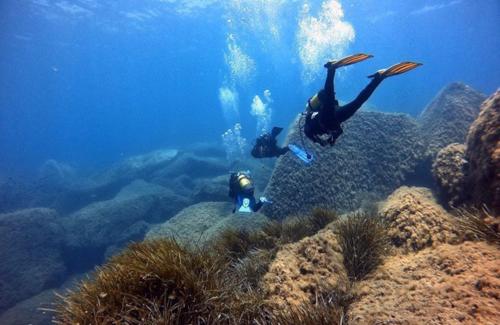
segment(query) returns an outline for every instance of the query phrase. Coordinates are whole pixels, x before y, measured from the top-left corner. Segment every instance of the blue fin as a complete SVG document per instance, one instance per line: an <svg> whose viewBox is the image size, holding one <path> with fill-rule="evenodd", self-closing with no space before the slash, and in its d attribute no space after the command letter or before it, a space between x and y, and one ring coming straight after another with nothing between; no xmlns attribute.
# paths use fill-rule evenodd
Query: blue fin
<svg viewBox="0 0 500 325"><path fill-rule="evenodd" d="M307 164L311 163L313 161L313 157L312 154L308 153L299 147L293 144L289 144L288 147L297 157Z"/></svg>

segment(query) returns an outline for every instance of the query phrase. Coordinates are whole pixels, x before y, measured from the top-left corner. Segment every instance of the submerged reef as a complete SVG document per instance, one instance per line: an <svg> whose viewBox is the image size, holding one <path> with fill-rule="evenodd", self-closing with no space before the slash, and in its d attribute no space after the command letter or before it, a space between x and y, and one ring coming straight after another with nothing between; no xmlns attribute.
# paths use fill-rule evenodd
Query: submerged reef
<svg viewBox="0 0 500 325"><path fill-rule="evenodd" d="M403 252L413 251L417 251L429 246L435 246L441 243L456 243L458 240L458 234L453 222L452 218L436 201L431 191L425 188L407 187L401 187L389 196L380 206L379 210L381 215L388 222L388 235L394 246L401 248Z"/></svg>
<svg viewBox="0 0 500 325"><path fill-rule="evenodd" d="M269 219L262 214L256 213L249 217L231 213L233 208L233 204L225 202L203 202L185 208L172 218L163 223L156 225L150 229L146 235L146 239L163 238L173 238L179 242L185 244L195 243L201 245L211 240L219 235L223 229L230 227L236 229L244 229L251 230L265 223Z"/></svg>
<svg viewBox="0 0 500 325"><path fill-rule="evenodd" d="M498 216L500 216L500 91L496 91L490 98L484 102L479 115L470 128L466 142L466 158L469 163L469 171L466 183L467 191L472 202L477 205L486 204Z"/></svg>
<svg viewBox="0 0 500 325"><path fill-rule="evenodd" d="M13 213L0 214L0 310L4 310L18 302L34 295L44 290L60 284L66 275L66 268L63 258L63 229L58 223L59 215L54 210L42 208L21 210Z"/></svg>
<svg viewBox="0 0 500 325"><path fill-rule="evenodd" d="M296 307L302 304L314 304L318 296L326 295L334 289L341 294L346 294L348 290L348 275L343 263L342 251L335 235L329 230L324 230L313 236L308 237L296 243L286 245L279 250L271 264L268 271L263 280L264 284L269 294L269 300L278 305Z"/></svg>
<svg viewBox="0 0 500 325"><path fill-rule="evenodd" d="M497 306L500 293L498 193L499 187L499 92L485 102L466 139L464 133L477 114L479 94L466 86L454 84L443 90L418 121L404 115L360 111L345 126L345 132L333 148L321 148L300 137L300 120L292 124L287 141L303 146L317 158L310 166L305 166L291 154L278 158L275 168L252 161L238 163L237 169L251 169L257 195L263 192L274 203L251 215L233 214L227 194L229 164L220 146L202 145L182 150L162 150L129 158L107 169L84 176L71 166L50 160L41 171L38 180L42 193L5 178L0 186L0 207L12 212L22 201L26 208L35 204L51 208L28 209L0 215L0 258L0 324L47 324L52 313L35 312L36 307L56 308L56 322L60 324L158 323L165 324L407 324L497 324L500 317ZM76 275L80 283L71 293L63 290L73 287L68 279ZM54 307L52 290L64 295ZM439 200L434 192L432 171L438 184ZM327 209L311 210L316 207L335 208L339 214ZM449 210L459 204L460 210ZM457 130L450 129L455 121Z"/></svg>
<svg viewBox="0 0 500 325"><path fill-rule="evenodd" d="M357 284L354 293L357 298L349 307L349 323L362 325L376 324L497 324L500 319L500 311L498 307L498 299L500 292L499 268L500 250L496 247L483 242L466 242L459 245L444 244L433 248L427 248L414 254L390 256L369 276Z"/></svg>
<svg viewBox="0 0 500 325"><path fill-rule="evenodd" d="M150 323L179 324L292 324L299 322L305 324L326 324L333 319L325 316L339 317L342 315L334 310L323 308L277 310L272 303L265 300L265 293L258 283L267 266L262 264L263 273L252 267L254 263L244 263L247 258L257 262L256 256L260 259L267 250L269 258L274 255L273 250L295 239L290 230L303 229L314 232L335 218L334 214L319 211L308 217L282 224L271 222L259 229L251 232L229 229L225 230L220 237L204 246L184 246L171 239L156 239L130 245L127 249L110 259L105 265L98 269L92 278L83 282L75 291L62 298L58 305L55 321L60 324L76 323L87 324L121 323L138 324ZM305 231L303 235L312 234Z"/></svg>
<svg viewBox="0 0 500 325"><path fill-rule="evenodd" d="M432 167L432 173L437 183L440 194L441 197L448 207L458 206L464 199L464 192L465 172L467 168L467 162L465 159L465 147L463 144L453 143L440 150L434 160Z"/></svg>
<svg viewBox="0 0 500 325"><path fill-rule="evenodd" d="M310 167L305 167L292 155L284 155L278 159L265 193L274 203L264 208L262 212L272 218L279 219L297 212L305 212L316 206L322 206L342 211L352 211L361 205L366 198L382 198L399 186L405 179L406 174L413 172L424 149L423 144L418 141L418 125L407 115L360 111L345 124L344 133L333 147L324 148L305 140L301 135L302 121L299 117L293 124L285 141L303 146L315 156L315 160Z"/></svg>
<svg viewBox="0 0 500 325"><path fill-rule="evenodd" d="M481 103L486 99L485 95L478 92L471 87L461 83L452 83L443 88L438 94L424 110L419 117L419 122L421 138L424 141L426 149L426 155L433 159L439 150L452 143L464 143L469 127L478 115Z"/></svg>

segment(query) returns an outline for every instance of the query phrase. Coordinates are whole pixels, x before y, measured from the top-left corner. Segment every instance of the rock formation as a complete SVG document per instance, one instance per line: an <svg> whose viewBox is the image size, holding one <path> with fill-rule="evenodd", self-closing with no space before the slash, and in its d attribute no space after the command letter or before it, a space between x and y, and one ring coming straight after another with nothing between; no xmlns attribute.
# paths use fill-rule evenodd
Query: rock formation
<svg viewBox="0 0 500 325"><path fill-rule="evenodd" d="M433 158L439 150L452 143L464 143L469 127L478 115L481 103L485 100L486 96L478 92L469 86L461 83L452 83L441 90L429 105L424 110L419 118L421 137L425 144L426 148L426 156Z"/></svg>
<svg viewBox="0 0 500 325"><path fill-rule="evenodd" d="M232 213L233 205L227 202L203 202L185 208L172 218L165 222L154 226L146 235L147 239L163 237L172 237L184 244L196 244L200 245L210 240L226 227L230 227L240 229L253 229L261 225L268 220L265 216L259 213L246 214L240 213Z"/></svg>
<svg viewBox="0 0 500 325"><path fill-rule="evenodd" d="M274 203L264 208L263 213L273 218L281 219L291 214L305 212L317 206L349 211L358 208L366 198L381 199L398 187L405 179L405 174L413 172L423 152L423 145L419 142L417 124L407 115L360 111L345 124L344 133L333 147L319 147L302 136L299 130L304 122L299 119L293 123L286 142L304 146L314 155L315 159L310 166L305 166L291 152L279 158L265 193Z"/></svg>
<svg viewBox="0 0 500 325"><path fill-rule="evenodd" d="M432 170L433 175L437 183L440 195L445 203L450 207L457 206L463 201L464 191L465 173L468 167L467 162L465 159L465 145L455 143L447 146L439 151L433 163Z"/></svg>
<svg viewBox="0 0 500 325"><path fill-rule="evenodd" d="M0 214L0 311L43 290L59 284L66 274L66 268L62 257L63 233L62 228L59 224L59 216L54 210L39 208L35 209L20 210L16 213Z"/></svg>
<svg viewBox="0 0 500 325"><path fill-rule="evenodd" d="M467 191L473 204L480 205L485 204L493 210L494 214L500 215L500 91L498 91L482 104L480 115L472 125L467 136L465 157L469 163L469 173L467 181Z"/></svg>
<svg viewBox="0 0 500 325"><path fill-rule="evenodd" d="M307 304L314 303L318 295L325 294L334 289L339 292L346 292L348 287L348 278L343 262L342 253L336 238L331 230L326 229L313 236L307 237L296 243L288 244L279 250L276 257L269 267L268 273L264 276L263 285L268 293L268 300L280 306L285 305L295 307L301 304Z"/></svg>
<svg viewBox="0 0 500 325"><path fill-rule="evenodd" d="M361 325L378 324L498 324L500 317L498 302L500 291L500 271L498 263L500 259L500 249L483 242L465 242L459 245L444 244L434 248L427 248L415 254L391 256L387 258L381 266L364 280L357 284L354 292L357 297L355 302L349 306L349 323Z"/></svg>
<svg viewBox="0 0 500 325"><path fill-rule="evenodd" d="M149 228L149 224L163 221L173 216L185 206L187 202L184 198L178 196L170 190L161 186L138 180L123 188L113 199L94 203L76 212L64 219L64 225L67 235L67 243L70 248L87 250L96 249L105 249L110 246L122 246L132 240L141 240Z"/></svg>
<svg viewBox="0 0 500 325"><path fill-rule="evenodd" d="M413 188L404 186L398 189L388 197L386 201L382 203L379 209L380 214L385 218L388 223L388 234L393 244L397 247L402 248L404 252L417 251L429 246L434 246L441 243L455 243L459 241L458 234L452 218L435 200L430 190L425 188Z"/></svg>

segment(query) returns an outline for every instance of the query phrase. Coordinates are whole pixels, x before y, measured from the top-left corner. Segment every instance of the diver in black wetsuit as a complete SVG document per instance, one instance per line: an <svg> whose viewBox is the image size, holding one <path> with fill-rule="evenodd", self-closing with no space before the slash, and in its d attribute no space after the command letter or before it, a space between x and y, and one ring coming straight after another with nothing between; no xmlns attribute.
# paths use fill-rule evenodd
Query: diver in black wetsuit
<svg viewBox="0 0 500 325"><path fill-rule="evenodd" d="M255 158L265 158L278 157L285 154L289 151L289 147L278 147L276 138L281 132L284 128L277 127L273 127L271 133L267 133L263 134L257 138L254 147L252 148L251 155Z"/></svg>
<svg viewBox="0 0 500 325"><path fill-rule="evenodd" d="M373 79L370 82L353 101L341 107L335 98L334 85L334 80L335 70L340 67L356 63L367 59L374 56L363 54L355 54L336 61L332 61L328 62L324 65L328 70L324 88L308 100L305 116L304 134L313 141L323 146L329 145L333 146L336 140L343 132L341 124L350 118L362 105L369 98L376 88L385 78L406 72L422 65L418 63L408 62L398 63L386 69L380 70L368 77Z"/></svg>

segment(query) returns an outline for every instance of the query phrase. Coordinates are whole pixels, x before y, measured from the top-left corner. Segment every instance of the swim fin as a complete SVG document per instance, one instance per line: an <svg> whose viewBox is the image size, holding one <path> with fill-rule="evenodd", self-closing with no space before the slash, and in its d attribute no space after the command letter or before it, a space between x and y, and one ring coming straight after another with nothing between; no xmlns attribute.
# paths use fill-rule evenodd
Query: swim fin
<svg viewBox="0 0 500 325"><path fill-rule="evenodd" d="M357 63L373 57L373 55L372 55L360 53L352 55L340 59L327 62L324 66L324 67L329 69L332 68L337 68Z"/></svg>
<svg viewBox="0 0 500 325"><path fill-rule="evenodd" d="M377 76L377 75L382 77L384 78L404 73L414 69L422 65L421 63L418 63L406 61L404 62L398 63L386 69L382 69L373 74L368 76L369 78L373 78Z"/></svg>
<svg viewBox="0 0 500 325"><path fill-rule="evenodd" d="M283 129L284 128L277 127L273 127L271 133L272 137L274 138L278 136L281 132Z"/></svg>
<svg viewBox="0 0 500 325"><path fill-rule="evenodd" d="M289 144L288 147L297 157L307 164L308 164L313 161L313 157L312 154L305 152L304 150L293 144Z"/></svg>

